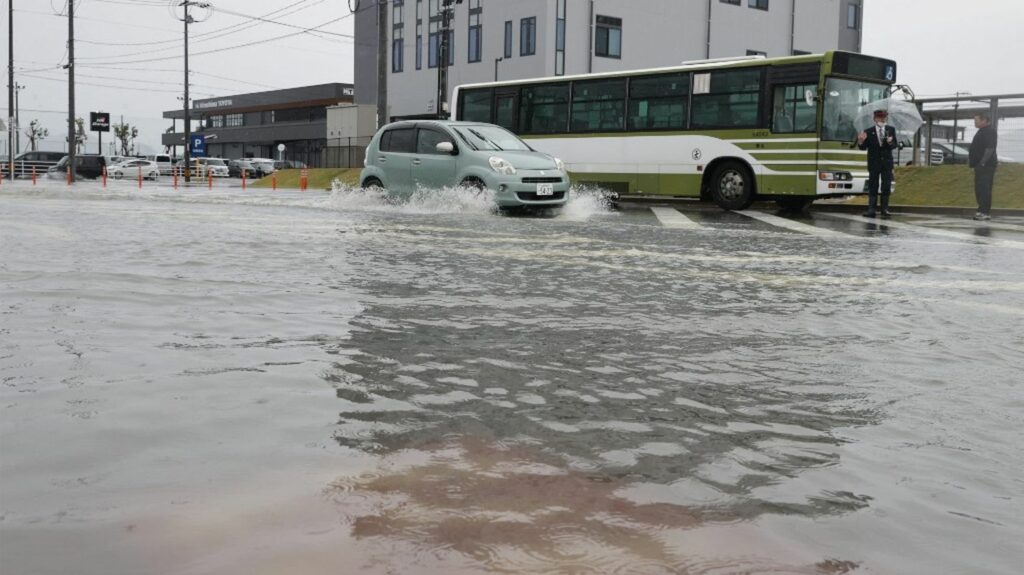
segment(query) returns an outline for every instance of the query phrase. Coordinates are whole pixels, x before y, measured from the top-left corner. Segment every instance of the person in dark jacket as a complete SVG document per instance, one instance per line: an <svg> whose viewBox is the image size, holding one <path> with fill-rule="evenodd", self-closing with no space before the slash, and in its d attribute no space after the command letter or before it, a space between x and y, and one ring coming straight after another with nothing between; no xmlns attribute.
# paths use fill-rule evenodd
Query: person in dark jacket
<svg viewBox="0 0 1024 575"><path fill-rule="evenodd" d="M894 127L886 125L887 112L883 110L875 110L873 114L875 125L860 133L857 138L858 147L862 150L867 150L869 177L868 185L869 197L869 208L863 215L869 218L876 218L876 210L880 193L881 197L881 217L886 218L892 217L888 209L893 179L893 162L892 151L897 147L896 140L896 132Z"/></svg>
<svg viewBox="0 0 1024 575"><path fill-rule="evenodd" d="M974 217L975 220L987 221L991 219L990 212L992 200L992 191L997 163L997 155L996 151L998 140L997 130L991 126L991 118L986 114L977 114L974 119L978 131L972 141L969 151L969 166L975 170L975 193L978 206L978 210Z"/></svg>

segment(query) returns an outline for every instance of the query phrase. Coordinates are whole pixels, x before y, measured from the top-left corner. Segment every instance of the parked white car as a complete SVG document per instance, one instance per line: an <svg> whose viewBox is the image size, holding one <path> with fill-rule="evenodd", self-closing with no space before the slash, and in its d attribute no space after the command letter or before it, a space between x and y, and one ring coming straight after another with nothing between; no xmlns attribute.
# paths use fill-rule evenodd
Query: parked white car
<svg viewBox="0 0 1024 575"><path fill-rule="evenodd" d="M162 174L158 163L152 161L141 159L133 159L109 167L107 170L108 177L115 179L130 179L139 177L140 169L143 178L155 180Z"/></svg>
<svg viewBox="0 0 1024 575"><path fill-rule="evenodd" d="M229 177L229 168L226 160L219 158L195 158L190 161L190 172L193 177L206 178L208 174L218 178L225 178ZM183 165L183 160L179 160L176 164L174 170L179 176L183 175L184 170Z"/></svg>

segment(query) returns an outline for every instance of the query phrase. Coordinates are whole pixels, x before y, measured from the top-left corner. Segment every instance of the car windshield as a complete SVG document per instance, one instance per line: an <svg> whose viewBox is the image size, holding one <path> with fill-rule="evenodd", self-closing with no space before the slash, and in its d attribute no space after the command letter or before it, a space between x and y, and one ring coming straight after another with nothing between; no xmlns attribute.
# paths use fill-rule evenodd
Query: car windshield
<svg viewBox="0 0 1024 575"><path fill-rule="evenodd" d="M456 126L455 131L471 146L476 150L489 151L502 151L506 150L517 151L533 151L530 147L514 134L503 128L496 126L478 125Z"/></svg>
<svg viewBox="0 0 1024 575"><path fill-rule="evenodd" d="M831 141L851 141L855 140L860 129L867 127L854 125L861 108L869 103L883 99L888 95L889 85L834 78L829 78L827 82L824 97L822 135L822 140Z"/></svg>
<svg viewBox="0 0 1024 575"><path fill-rule="evenodd" d="M209 165L214 166L224 166L226 165L223 159L209 158L206 163Z"/></svg>

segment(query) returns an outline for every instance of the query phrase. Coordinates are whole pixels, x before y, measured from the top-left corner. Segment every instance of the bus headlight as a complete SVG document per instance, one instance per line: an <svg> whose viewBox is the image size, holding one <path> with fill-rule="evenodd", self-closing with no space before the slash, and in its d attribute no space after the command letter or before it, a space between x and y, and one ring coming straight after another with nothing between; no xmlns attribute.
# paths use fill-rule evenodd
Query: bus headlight
<svg viewBox="0 0 1024 575"><path fill-rule="evenodd" d="M853 179L851 172L831 172L821 171L819 174L819 180L824 181L852 181Z"/></svg>
<svg viewBox="0 0 1024 575"><path fill-rule="evenodd" d="M489 160L490 167L496 172L503 175L516 175L516 168L509 162L500 157L492 156Z"/></svg>
<svg viewBox="0 0 1024 575"><path fill-rule="evenodd" d="M554 160L557 169L562 172L566 172L566 166L564 162L560 159L556 157Z"/></svg>

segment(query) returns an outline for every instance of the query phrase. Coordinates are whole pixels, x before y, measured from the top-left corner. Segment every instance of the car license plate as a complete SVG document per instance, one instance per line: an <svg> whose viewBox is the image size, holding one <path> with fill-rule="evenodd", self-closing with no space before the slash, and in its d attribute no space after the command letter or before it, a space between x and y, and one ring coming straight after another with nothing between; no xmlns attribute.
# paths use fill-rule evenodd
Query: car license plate
<svg viewBox="0 0 1024 575"><path fill-rule="evenodd" d="M537 196L552 196L554 193L553 184L549 183L542 183L537 185Z"/></svg>

